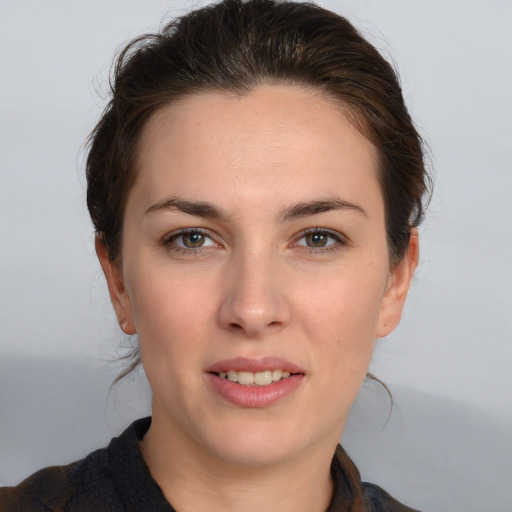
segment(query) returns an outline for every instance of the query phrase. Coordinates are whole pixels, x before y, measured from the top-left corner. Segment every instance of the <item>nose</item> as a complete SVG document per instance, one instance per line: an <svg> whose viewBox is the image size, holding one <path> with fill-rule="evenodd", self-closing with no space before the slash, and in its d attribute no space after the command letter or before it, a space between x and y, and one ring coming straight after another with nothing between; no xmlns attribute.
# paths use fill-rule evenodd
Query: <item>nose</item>
<svg viewBox="0 0 512 512"><path fill-rule="evenodd" d="M233 332L239 332L250 338L260 338L269 333L274 333L280 330L289 323L291 315L290 308L286 297L284 276L279 272L276 263L270 255L252 254L253 255L240 256L232 261L227 272L224 291L219 309L219 321L223 328Z"/></svg>

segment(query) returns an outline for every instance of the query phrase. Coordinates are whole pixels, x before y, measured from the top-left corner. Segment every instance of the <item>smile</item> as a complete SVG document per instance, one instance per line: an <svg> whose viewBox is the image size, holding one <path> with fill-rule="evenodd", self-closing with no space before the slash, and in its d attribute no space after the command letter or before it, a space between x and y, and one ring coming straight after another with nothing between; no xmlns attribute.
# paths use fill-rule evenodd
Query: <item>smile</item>
<svg viewBox="0 0 512 512"><path fill-rule="evenodd" d="M219 372L218 376L223 379L246 386L267 386L273 383L289 378L291 374L290 372L279 369L275 369L273 370L268 370L256 372L244 371L228 370L227 372L223 371Z"/></svg>
<svg viewBox="0 0 512 512"><path fill-rule="evenodd" d="M259 408L268 407L294 393L305 383L306 374L305 370L297 365L279 357L266 357L258 359L249 359L240 357L220 361L205 368L204 374L212 390L225 402L244 408Z"/></svg>

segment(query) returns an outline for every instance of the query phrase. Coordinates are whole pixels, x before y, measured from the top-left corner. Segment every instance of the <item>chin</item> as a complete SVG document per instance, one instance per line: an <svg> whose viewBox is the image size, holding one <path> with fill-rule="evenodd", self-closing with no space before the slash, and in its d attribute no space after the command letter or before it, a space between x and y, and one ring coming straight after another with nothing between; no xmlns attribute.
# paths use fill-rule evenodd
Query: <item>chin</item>
<svg viewBox="0 0 512 512"><path fill-rule="evenodd" d="M224 443L219 443L217 439L212 448L215 452L217 457L229 464L234 466L255 468L261 467L278 465L285 462L293 457L297 450L297 444L286 442L282 439L277 439L275 435L269 438L262 436L250 436L251 438L240 436L237 438L226 439Z"/></svg>
<svg viewBox="0 0 512 512"><path fill-rule="evenodd" d="M245 422L237 422L219 430L213 429L209 431L209 450L218 458L233 466L258 468L259 467L283 464L292 459L301 451L307 449L309 444L314 444L313 439L308 439L307 434L296 427L301 423L296 421L293 425L286 425L278 421L262 421L249 420Z"/></svg>

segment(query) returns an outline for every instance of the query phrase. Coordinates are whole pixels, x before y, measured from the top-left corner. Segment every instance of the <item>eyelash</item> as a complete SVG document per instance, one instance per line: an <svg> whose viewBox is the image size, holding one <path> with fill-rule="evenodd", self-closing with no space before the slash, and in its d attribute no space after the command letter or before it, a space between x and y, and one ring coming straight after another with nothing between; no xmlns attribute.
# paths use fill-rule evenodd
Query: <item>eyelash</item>
<svg viewBox="0 0 512 512"><path fill-rule="evenodd" d="M347 238L337 232L322 228L309 228L304 230L296 236L290 246L301 247L307 255L315 255L324 254L339 250L348 244ZM176 252L192 255L198 254L210 249L215 246L220 246L213 238L208 231L200 228L185 228L166 236L163 240L163 245ZM202 245L195 248L176 245L176 240L185 235L197 235L201 235L213 243L207 246ZM324 247L320 246L316 247L299 244L297 243L309 235L323 235L330 239L335 241L335 243Z"/></svg>
<svg viewBox="0 0 512 512"><path fill-rule="evenodd" d="M339 250L348 245L348 241L345 236L335 231L323 228L308 228L300 233L295 239L293 243L295 245L301 240L309 235L323 235L337 242L325 247L312 247L306 245L302 246L307 255L313 255L324 254Z"/></svg>
<svg viewBox="0 0 512 512"><path fill-rule="evenodd" d="M175 252L192 255L199 254L200 250L202 253L206 250L211 249L214 245L219 246L215 241L208 231L198 228L185 228L166 236L163 240L163 245ZM208 246L198 246L197 248L180 246L175 244L176 240L185 235L196 235L194 234L201 235L214 243Z"/></svg>

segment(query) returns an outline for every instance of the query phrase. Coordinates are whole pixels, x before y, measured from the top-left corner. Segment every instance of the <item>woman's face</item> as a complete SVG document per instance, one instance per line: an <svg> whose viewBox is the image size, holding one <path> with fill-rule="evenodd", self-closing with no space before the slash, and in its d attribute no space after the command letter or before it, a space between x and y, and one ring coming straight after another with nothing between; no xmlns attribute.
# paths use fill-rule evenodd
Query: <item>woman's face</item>
<svg viewBox="0 0 512 512"><path fill-rule="evenodd" d="M100 246L99 252L119 321L126 331L138 334L143 365L154 394L152 426L168 433L176 443L212 457L240 464L267 464L334 445L339 439L350 407L365 376L376 338L386 335L397 325L414 266L414 258L408 257L391 270L389 264L383 200L377 177L377 156L375 148L347 119L340 108L321 94L299 87L273 85L259 88L244 96L209 92L188 97L158 111L144 128L138 158L138 179L128 197L124 221L121 269L111 264Z"/></svg>

